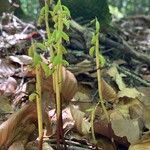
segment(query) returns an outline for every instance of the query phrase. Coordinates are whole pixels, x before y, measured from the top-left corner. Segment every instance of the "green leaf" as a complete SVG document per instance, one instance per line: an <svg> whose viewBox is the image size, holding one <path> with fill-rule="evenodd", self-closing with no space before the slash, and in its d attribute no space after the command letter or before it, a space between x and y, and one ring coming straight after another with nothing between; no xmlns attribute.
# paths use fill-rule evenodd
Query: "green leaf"
<svg viewBox="0 0 150 150"><path fill-rule="evenodd" d="M34 102L32 101L36 100L36 95L38 94L35 93L33 93L29 95L29 101L30 101Z"/></svg>
<svg viewBox="0 0 150 150"><path fill-rule="evenodd" d="M66 55L67 51L63 45L60 45L61 50L64 55L65 53Z"/></svg>
<svg viewBox="0 0 150 150"><path fill-rule="evenodd" d="M69 66L69 62L65 60L62 60L62 64L66 66Z"/></svg>
<svg viewBox="0 0 150 150"><path fill-rule="evenodd" d="M58 23L56 22L54 25L55 30L58 26Z"/></svg>
<svg viewBox="0 0 150 150"><path fill-rule="evenodd" d="M94 57L95 47L96 46L94 46L90 48L89 53L91 57Z"/></svg>
<svg viewBox="0 0 150 150"><path fill-rule="evenodd" d="M28 51L28 55L33 58L34 56L35 46L33 42L32 44L29 48Z"/></svg>
<svg viewBox="0 0 150 150"><path fill-rule="evenodd" d="M105 65L106 61L104 57L100 54L99 57L99 59L101 67L103 67Z"/></svg>
<svg viewBox="0 0 150 150"><path fill-rule="evenodd" d="M56 24L58 21L58 15L54 15L56 16L53 16L53 20Z"/></svg>
<svg viewBox="0 0 150 150"><path fill-rule="evenodd" d="M55 66L62 63L62 56L61 55L57 55L53 58L52 62L54 66Z"/></svg>
<svg viewBox="0 0 150 150"><path fill-rule="evenodd" d="M63 22L64 24L67 28L68 30L70 26L70 20L68 20L65 18L63 18Z"/></svg>
<svg viewBox="0 0 150 150"><path fill-rule="evenodd" d="M99 33L100 31L100 24L98 20L97 19L96 17L96 33Z"/></svg>
<svg viewBox="0 0 150 150"><path fill-rule="evenodd" d="M41 58L39 54L36 53L38 52L34 52L33 62L35 67L36 65L40 64L41 60Z"/></svg>
<svg viewBox="0 0 150 150"><path fill-rule="evenodd" d="M65 12L67 17L70 17L70 12L68 8L66 6L62 5L62 7Z"/></svg>
<svg viewBox="0 0 150 150"><path fill-rule="evenodd" d="M50 44L51 44L55 41L56 37L56 29L52 34L48 42Z"/></svg>
<svg viewBox="0 0 150 150"><path fill-rule="evenodd" d="M58 30L57 29L56 34L55 40L56 42L59 41L62 36L62 32Z"/></svg>
<svg viewBox="0 0 150 150"><path fill-rule="evenodd" d="M86 109L86 112L93 112L94 108L88 108L90 109Z"/></svg>
<svg viewBox="0 0 150 150"><path fill-rule="evenodd" d="M42 50L46 50L47 49L45 45L41 43L36 43L36 47L41 49Z"/></svg>
<svg viewBox="0 0 150 150"><path fill-rule="evenodd" d="M69 41L69 36L64 32L60 32L62 33L62 37L65 41Z"/></svg>
<svg viewBox="0 0 150 150"><path fill-rule="evenodd" d="M53 13L56 14L57 14L57 13L60 9L61 6L59 1L58 1L53 10Z"/></svg>
<svg viewBox="0 0 150 150"><path fill-rule="evenodd" d="M49 7L46 1L45 6L45 13L48 14L49 12Z"/></svg>
<svg viewBox="0 0 150 150"><path fill-rule="evenodd" d="M43 62L41 62L42 70L43 68L46 78L50 76L51 75L51 71L48 65Z"/></svg>
<svg viewBox="0 0 150 150"><path fill-rule="evenodd" d="M50 15L53 17L55 14L54 15L53 11L49 11Z"/></svg>
<svg viewBox="0 0 150 150"><path fill-rule="evenodd" d="M95 45L96 39L96 38L95 34L94 34L91 41L91 44Z"/></svg>

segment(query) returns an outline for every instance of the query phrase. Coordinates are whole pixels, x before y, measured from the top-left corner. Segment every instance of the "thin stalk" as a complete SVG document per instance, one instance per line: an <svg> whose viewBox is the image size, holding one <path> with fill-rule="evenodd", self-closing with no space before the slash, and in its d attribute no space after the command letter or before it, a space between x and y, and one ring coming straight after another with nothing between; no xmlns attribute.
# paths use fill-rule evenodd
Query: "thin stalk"
<svg viewBox="0 0 150 150"><path fill-rule="evenodd" d="M60 101L61 101L60 97L60 93L59 80L59 72L58 74L59 70L59 66L56 66L55 80L56 85L55 90L56 88L56 103L57 109L56 107L57 111L57 115L59 119L60 117Z"/></svg>
<svg viewBox="0 0 150 150"><path fill-rule="evenodd" d="M95 135L94 126L94 122L96 110L99 105L100 102L99 101L93 110L91 114L91 123L90 121L91 125L91 128L92 138L95 145L97 143Z"/></svg>
<svg viewBox="0 0 150 150"><path fill-rule="evenodd" d="M63 32L63 21L61 17L62 14L59 14L58 23L58 30L61 32ZM60 64L59 67L58 71L59 69L59 84L60 90L61 92L62 82L62 64ZM61 37L58 42L58 55L60 55L61 57L62 60L62 50L61 48L62 42L62 37ZM61 10L59 11L62 11L62 7ZM61 1L60 2L61 4Z"/></svg>
<svg viewBox="0 0 150 150"><path fill-rule="evenodd" d="M61 63L56 66L55 82L56 84L56 104L57 120L57 126L58 132L59 132L57 136L58 136L57 139L58 137L58 142L57 149L60 149L60 140L59 142L60 138L64 143L63 132L63 128L62 113L62 107L61 96L62 80L62 63ZM62 42L62 37L60 37L60 38L57 42L57 56L58 54L61 58L62 61L63 58L62 53L63 53L61 48ZM57 29L59 32L63 32L63 22L62 17L61 15L63 14L59 13L58 16L58 24ZM61 13L62 11L62 6L61 8L60 6L60 11ZM60 1L59 1L60 3L62 2ZM61 3L60 5L61 6ZM64 144L65 146L65 143Z"/></svg>
<svg viewBox="0 0 150 150"><path fill-rule="evenodd" d="M42 77L41 70L41 66L40 65L36 65L36 90L37 94L36 98L37 108L38 124L39 139L40 141L42 139L43 131L43 127L42 112L42 102L41 89L41 85L42 87L41 82L42 82L41 75Z"/></svg>
<svg viewBox="0 0 150 150"><path fill-rule="evenodd" d="M102 90L101 81L102 80L101 75L101 70L99 69L100 67L99 52L99 34L97 32L96 39L98 39L98 40L96 40L95 48L96 52L95 50L96 54L96 61L97 73L98 85L98 89L99 93L98 91L99 94L100 102L103 110L106 116L108 122L110 122L109 117L109 116L105 107L103 98L102 94Z"/></svg>

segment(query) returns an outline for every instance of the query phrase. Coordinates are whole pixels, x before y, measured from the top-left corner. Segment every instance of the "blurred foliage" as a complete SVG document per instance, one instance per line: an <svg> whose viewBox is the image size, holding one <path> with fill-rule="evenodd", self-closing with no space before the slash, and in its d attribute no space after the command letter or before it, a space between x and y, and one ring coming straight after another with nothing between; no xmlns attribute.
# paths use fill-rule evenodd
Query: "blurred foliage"
<svg viewBox="0 0 150 150"><path fill-rule="evenodd" d="M148 14L150 11L150 0L108 0L109 4L114 7L116 7L119 9L117 10L124 14L124 16L131 15L144 14Z"/></svg>
<svg viewBox="0 0 150 150"><path fill-rule="evenodd" d="M107 0L62 0L63 3L68 6L71 12L72 17L75 18L76 16L80 17L81 16L87 20L95 17L96 16L98 17L100 21L108 23L111 19L110 18L109 10L108 12ZM109 5L109 9L112 14L118 19L122 17L123 16L139 14L148 14L150 11L150 0L108 0ZM12 2L14 1L18 3L20 1L21 5L21 8L26 16L27 16L31 19L36 19L38 15L40 7L40 6L39 2L43 1L44 3L44 0L16 0L12 0ZM15 10L15 12L17 8L15 8L7 1L9 0L0 0L0 14L1 16L2 12L10 12ZM22 15L19 10L17 13L17 15ZM56 1L58 0L53 0Z"/></svg>
<svg viewBox="0 0 150 150"><path fill-rule="evenodd" d="M21 4L21 7L23 11L25 14L26 15L34 19L37 18L37 15L40 10L38 9L40 9L39 6L39 1L37 0L20 0Z"/></svg>
<svg viewBox="0 0 150 150"><path fill-rule="evenodd" d="M124 14L119 11L118 7L115 7L111 5L109 5L109 10L112 15L112 19L117 20L118 20L124 17Z"/></svg>
<svg viewBox="0 0 150 150"><path fill-rule="evenodd" d="M100 22L102 26L105 25L109 24L111 20L111 14L109 12L108 3L107 5L107 0L62 0L62 3L68 7L70 9L71 15L73 19L77 18L82 17L81 19L86 22L86 21L90 21L96 18L94 17L98 17L97 18Z"/></svg>

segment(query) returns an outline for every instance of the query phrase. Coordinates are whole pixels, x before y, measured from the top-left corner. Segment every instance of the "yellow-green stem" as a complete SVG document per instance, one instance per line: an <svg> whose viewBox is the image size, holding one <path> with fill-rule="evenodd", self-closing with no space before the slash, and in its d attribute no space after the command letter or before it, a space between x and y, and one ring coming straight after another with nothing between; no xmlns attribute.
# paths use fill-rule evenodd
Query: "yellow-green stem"
<svg viewBox="0 0 150 150"><path fill-rule="evenodd" d="M56 105L57 117L60 118L60 117L61 111L60 113L61 108L60 110L61 103L60 100L61 102L60 96L60 92L59 79L59 66L56 66L55 79L56 88L55 86L56 92Z"/></svg>
<svg viewBox="0 0 150 150"><path fill-rule="evenodd" d="M36 90L37 94L36 98L37 108L38 124L39 139L43 138L42 137L43 131L43 127L42 112L42 102L41 89L41 85L42 87L41 82L42 82L41 75L42 77L41 70L41 66L40 65L36 65Z"/></svg>
<svg viewBox="0 0 150 150"><path fill-rule="evenodd" d="M96 52L96 62L97 72L98 86L98 91L101 104L103 110L106 116L108 123L109 121L109 116L105 107L103 98L102 93L101 78L100 62L99 57L99 40L96 40L96 46L95 44ZM96 39L99 39L99 35L97 32Z"/></svg>
<svg viewBox="0 0 150 150"><path fill-rule="evenodd" d="M60 64L59 67L58 71L59 69L58 73L59 71L59 84L60 90L61 92L62 82L62 64ZM63 14L58 14L60 15L58 19L58 31L59 29L62 33L63 31L63 22L61 18L61 15ZM58 55L60 55L61 57L62 60L62 50L61 48L62 42L62 38L60 38L58 42Z"/></svg>
<svg viewBox="0 0 150 150"><path fill-rule="evenodd" d="M99 104L99 101L93 110L92 109L91 118L91 130L93 142L95 145L97 143L95 135L94 126L95 113L97 108Z"/></svg>
<svg viewBox="0 0 150 150"><path fill-rule="evenodd" d="M56 78L57 78L56 81L56 96L57 110L57 114L58 118L60 118L61 110L61 101L60 96L62 84L62 64L58 64L56 68L57 75ZM61 47L62 43L62 38L60 38L57 44L58 50L57 54L61 56L61 60L62 58L62 51ZM64 31L63 30L63 23L61 18L61 14L59 14L58 21L58 27L57 27L60 32Z"/></svg>

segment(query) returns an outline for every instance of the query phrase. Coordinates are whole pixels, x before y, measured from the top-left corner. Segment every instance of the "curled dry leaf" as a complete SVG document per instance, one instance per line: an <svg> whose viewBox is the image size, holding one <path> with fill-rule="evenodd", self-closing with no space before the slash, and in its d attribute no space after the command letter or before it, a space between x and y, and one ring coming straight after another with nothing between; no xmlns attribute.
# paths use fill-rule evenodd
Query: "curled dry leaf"
<svg viewBox="0 0 150 150"><path fill-rule="evenodd" d="M62 93L64 97L67 101L72 99L75 94L77 91L77 81L75 77L71 72L67 70L63 67L63 78L62 89Z"/></svg>
<svg viewBox="0 0 150 150"><path fill-rule="evenodd" d="M71 105L70 108L71 113L73 118L74 119L76 128L80 134L84 135L88 135L86 134L90 133L90 129L91 127L90 123L85 117L85 113L76 108L74 107L76 106Z"/></svg>
<svg viewBox="0 0 150 150"><path fill-rule="evenodd" d="M8 144L9 147L8 150L25 150L25 148L24 148L28 141L30 135L34 133L33 132L35 129L36 128L34 124L33 125L30 121L26 121L25 124L24 124L19 127L18 126L18 130L15 134L14 139L12 139L11 143L10 141L11 145L10 146ZM6 146L6 143L5 145Z"/></svg>
<svg viewBox="0 0 150 150"><path fill-rule="evenodd" d="M120 137L114 134L114 132L110 124L108 124L108 122L106 118L98 118L100 119L96 119L94 122L94 127L95 133L102 135L110 139L111 139L113 138L116 142L126 146L130 145L129 144L126 138L127 137Z"/></svg>
<svg viewBox="0 0 150 150"><path fill-rule="evenodd" d="M103 79L101 81L102 89L102 93L103 97L105 100L113 102L117 99L117 95L114 89Z"/></svg>
<svg viewBox="0 0 150 150"><path fill-rule="evenodd" d="M10 117L7 121L3 122L0 126L0 150L1 148L5 143L5 145L9 145L16 136L18 134L21 132L26 125L28 121L34 122L37 117L36 114L36 108L35 104L31 104L27 105L11 116ZM18 129L19 125L21 129L19 130L20 132L18 133Z"/></svg>
<svg viewBox="0 0 150 150"><path fill-rule="evenodd" d="M67 132L73 128L74 126L74 122L73 118L71 114L70 107L68 107L62 110L63 127L64 131L68 131ZM56 126L57 122L57 118L56 111L57 110L53 109L48 112L49 118L51 118L51 122L53 125L53 129L52 127L53 133L57 133L57 124Z"/></svg>
<svg viewBox="0 0 150 150"><path fill-rule="evenodd" d="M67 69L63 67L62 72L62 95L65 100L65 102L67 102L71 100L77 91L77 81L75 77L70 71L66 70ZM48 77L47 79L43 80L43 91L46 90L50 92L52 96L53 95L54 95L53 87L52 76ZM44 74L43 77L44 79Z"/></svg>

